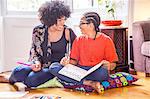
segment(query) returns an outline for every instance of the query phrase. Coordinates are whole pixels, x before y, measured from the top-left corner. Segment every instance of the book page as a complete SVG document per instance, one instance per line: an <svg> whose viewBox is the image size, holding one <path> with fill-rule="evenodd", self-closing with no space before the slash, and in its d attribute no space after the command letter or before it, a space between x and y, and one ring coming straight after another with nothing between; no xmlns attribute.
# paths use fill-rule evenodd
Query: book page
<svg viewBox="0 0 150 99"><path fill-rule="evenodd" d="M68 64L62 68L59 72L59 74L61 74L68 77L78 81L81 81L82 77L83 79L87 73L87 70L85 70L81 68L71 64Z"/></svg>
<svg viewBox="0 0 150 99"><path fill-rule="evenodd" d="M99 62L101 63L98 63L98 64L94 66L90 69L88 71L81 68L77 66L70 64L68 64L62 68L59 72L59 74L61 74L68 77L78 81L82 81L80 80L83 79L83 78L91 73L102 66L103 63Z"/></svg>
<svg viewBox="0 0 150 99"><path fill-rule="evenodd" d="M86 75L88 75L97 69L101 67L103 63L101 62L99 63L91 68L91 69L88 70Z"/></svg>
<svg viewBox="0 0 150 99"><path fill-rule="evenodd" d="M61 99L62 97L57 95L49 94L35 94L37 95L33 95L27 99Z"/></svg>

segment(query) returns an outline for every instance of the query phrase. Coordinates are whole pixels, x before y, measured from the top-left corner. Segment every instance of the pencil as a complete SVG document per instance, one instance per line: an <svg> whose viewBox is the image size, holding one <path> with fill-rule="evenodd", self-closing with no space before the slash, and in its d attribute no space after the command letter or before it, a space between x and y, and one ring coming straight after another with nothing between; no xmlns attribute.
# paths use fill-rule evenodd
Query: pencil
<svg viewBox="0 0 150 99"><path fill-rule="evenodd" d="M31 64L29 64L21 62L17 62L17 63L22 65L31 66Z"/></svg>

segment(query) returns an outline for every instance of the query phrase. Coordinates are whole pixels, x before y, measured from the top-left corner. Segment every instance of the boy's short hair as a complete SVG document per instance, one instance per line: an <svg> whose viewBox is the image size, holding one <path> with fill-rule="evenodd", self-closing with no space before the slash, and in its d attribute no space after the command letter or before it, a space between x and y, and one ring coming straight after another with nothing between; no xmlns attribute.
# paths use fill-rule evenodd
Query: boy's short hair
<svg viewBox="0 0 150 99"><path fill-rule="evenodd" d="M95 27L95 29L98 33L99 29L99 27L101 20L99 15L98 14L98 13L94 12L88 12L84 14L84 16L86 19L86 20L90 22L91 20L94 25Z"/></svg>

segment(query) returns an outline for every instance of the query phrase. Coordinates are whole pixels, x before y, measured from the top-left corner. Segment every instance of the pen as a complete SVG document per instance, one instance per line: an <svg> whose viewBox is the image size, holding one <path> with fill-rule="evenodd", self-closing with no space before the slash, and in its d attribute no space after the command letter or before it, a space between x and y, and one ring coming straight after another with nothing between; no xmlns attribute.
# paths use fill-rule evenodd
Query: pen
<svg viewBox="0 0 150 99"><path fill-rule="evenodd" d="M70 50L71 44L69 43L71 42L67 43L66 49L65 58L66 56L68 60L70 57Z"/></svg>
<svg viewBox="0 0 150 99"><path fill-rule="evenodd" d="M17 62L17 63L22 65L31 66L31 64L29 64L21 62Z"/></svg>
<svg viewBox="0 0 150 99"><path fill-rule="evenodd" d="M27 66L31 66L31 64L29 64L21 62L16 62L19 64ZM37 68L40 66L36 65L34 66Z"/></svg>

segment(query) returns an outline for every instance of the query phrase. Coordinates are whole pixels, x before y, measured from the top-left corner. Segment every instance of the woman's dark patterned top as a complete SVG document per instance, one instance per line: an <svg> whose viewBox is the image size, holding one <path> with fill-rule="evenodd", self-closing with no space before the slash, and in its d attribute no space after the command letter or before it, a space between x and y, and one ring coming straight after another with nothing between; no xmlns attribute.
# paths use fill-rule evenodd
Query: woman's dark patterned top
<svg viewBox="0 0 150 99"><path fill-rule="evenodd" d="M38 25L40 26L36 26L33 30L32 41L32 47L31 47L29 60L30 62L33 61L40 61L42 63L43 67L49 67L51 63L56 62L60 62L61 59L65 56L67 43L68 43L68 39L67 41L65 35L65 30L66 28L69 29L70 33L70 37L71 47L73 42L76 37L76 36L72 30L73 29L68 28L65 26L62 37L61 38L61 39L56 42L49 42L48 39L48 27L44 25Z"/></svg>

